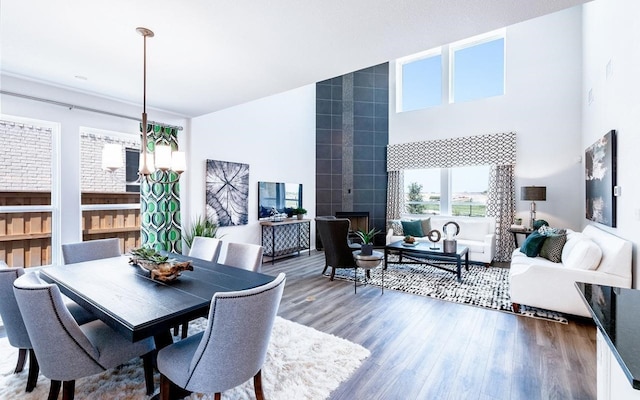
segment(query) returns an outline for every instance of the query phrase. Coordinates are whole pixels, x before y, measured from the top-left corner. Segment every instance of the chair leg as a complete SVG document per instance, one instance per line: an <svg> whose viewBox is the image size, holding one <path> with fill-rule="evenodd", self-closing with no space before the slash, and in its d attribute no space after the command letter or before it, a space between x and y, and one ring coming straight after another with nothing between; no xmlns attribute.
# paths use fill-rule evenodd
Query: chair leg
<svg viewBox="0 0 640 400"><path fill-rule="evenodd" d="M164 375L162 373L160 376L160 391L158 396L158 400L168 400L181 399L190 395L191 392L181 388L174 383Z"/></svg>
<svg viewBox="0 0 640 400"><path fill-rule="evenodd" d="M147 390L146 395L152 395L155 390L154 384L153 371L153 350L152 352L147 353L142 356L144 373L146 388Z"/></svg>
<svg viewBox="0 0 640 400"><path fill-rule="evenodd" d="M332 271L331 273L330 280L333 281L334 279L336 268L334 267L332 267Z"/></svg>
<svg viewBox="0 0 640 400"><path fill-rule="evenodd" d="M26 359L27 349L20 348L19 350L18 359L14 373L18 373L22 371L23 370Z"/></svg>
<svg viewBox="0 0 640 400"><path fill-rule="evenodd" d="M26 390L26 392L32 392L36 386L39 372L39 365L34 351L31 348L29 351L29 369Z"/></svg>
<svg viewBox="0 0 640 400"><path fill-rule="evenodd" d="M182 333L181 338L183 339L187 338L188 334L188 322L183 322L182 327Z"/></svg>
<svg viewBox="0 0 640 400"><path fill-rule="evenodd" d="M50 389L48 397L48 400L57 400L58 396L61 386L61 381L53 380L51 380Z"/></svg>
<svg viewBox="0 0 640 400"><path fill-rule="evenodd" d="M254 389L256 397L257 400L264 400L264 396L263 392L261 375L261 371L260 369L254 377Z"/></svg>
<svg viewBox="0 0 640 400"><path fill-rule="evenodd" d="M328 267L328 264L325 264L324 268L322 272L323 276L324 275Z"/></svg>
<svg viewBox="0 0 640 400"><path fill-rule="evenodd" d="M73 400L74 398L75 386L75 380L70 380L72 381L64 381L63 384L63 400Z"/></svg>
<svg viewBox="0 0 640 400"><path fill-rule="evenodd" d="M520 304L516 303L512 303L512 308L514 312L515 313L519 313L520 311Z"/></svg>
<svg viewBox="0 0 640 400"><path fill-rule="evenodd" d="M160 385L159 400L170 400L171 384L173 383L161 373L160 380Z"/></svg>
<svg viewBox="0 0 640 400"><path fill-rule="evenodd" d="M214 396L214 400L221 400L221 393L215 393Z"/></svg>

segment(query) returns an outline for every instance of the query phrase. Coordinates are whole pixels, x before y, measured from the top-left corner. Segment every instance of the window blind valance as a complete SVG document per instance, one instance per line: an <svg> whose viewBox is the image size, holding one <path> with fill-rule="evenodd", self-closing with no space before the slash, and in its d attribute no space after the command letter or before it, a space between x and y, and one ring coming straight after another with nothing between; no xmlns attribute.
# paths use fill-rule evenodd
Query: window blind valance
<svg viewBox="0 0 640 400"><path fill-rule="evenodd" d="M410 169L439 168L446 168L479 165L514 165L516 158L516 132L503 133L473 136L389 145L387 149L387 171L398 171Z"/></svg>

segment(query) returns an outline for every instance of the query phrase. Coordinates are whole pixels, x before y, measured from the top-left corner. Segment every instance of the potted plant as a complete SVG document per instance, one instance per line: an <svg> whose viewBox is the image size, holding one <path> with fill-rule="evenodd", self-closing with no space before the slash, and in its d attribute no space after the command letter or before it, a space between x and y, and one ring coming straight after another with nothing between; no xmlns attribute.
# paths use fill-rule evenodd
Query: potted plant
<svg viewBox="0 0 640 400"><path fill-rule="evenodd" d="M218 224L210 219L197 216L191 223L188 227L185 227L184 232L184 236L183 238L187 246L190 248L192 244L194 237L198 236L215 238L217 234Z"/></svg>
<svg viewBox="0 0 640 400"><path fill-rule="evenodd" d="M298 207L292 210L292 215L296 215L299 220L303 219L303 217L307 212L307 210L301 207Z"/></svg>
<svg viewBox="0 0 640 400"><path fill-rule="evenodd" d="M372 255L373 243L374 238L376 234L381 233L375 227L368 231L364 231L360 229L355 232L362 241L361 251L360 255Z"/></svg>

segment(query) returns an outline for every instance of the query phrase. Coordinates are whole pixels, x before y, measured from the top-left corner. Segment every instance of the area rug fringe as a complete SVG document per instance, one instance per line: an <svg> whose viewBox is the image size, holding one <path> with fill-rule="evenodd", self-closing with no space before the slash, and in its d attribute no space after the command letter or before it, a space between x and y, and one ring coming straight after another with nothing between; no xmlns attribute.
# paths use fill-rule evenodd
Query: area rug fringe
<svg viewBox="0 0 640 400"><path fill-rule="evenodd" d="M453 302L496 310L514 314L509 294L509 269L498 267L485 267L480 265L470 264L469 271L462 270L462 282L458 282L454 273L423 264L390 264L385 272L384 281L385 290L390 289L438 299ZM562 314L557 312L523 305L520 309L519 315L562 323L567 324L569 320ZM382 268L371 269L371 277L367 280L368 284L380 286L382 282ZM354 269L337 269L335 276L340 279L354 281ZM358 269L357 282L364 283L364 273L362 269ZM445 264L444 267L451 269L456 267L452 264Z"/></svg>
<svg viewBox="0 0 640 400"><path fill-rule="evenodd" d="M364 347L346 340L282 318L277 317L274 326L265 364L262 375L265 398L276 400L304 399L313 400L323 400L356 370L371 353ZM121 366L90 377L80 379L76 381L75 399L116 399L121 400L148 399L145 390L142 363L138 358ZM29 400L46 399L49 389L49 381L40 373L36 389L30 393L25 392L28 367L18 374L13 374L18 351L10 346L7 339L3 337L0 341L0 399L24 399ZM243 385L223 393L223 398L227 400L255 399L252 379ZM205 318L190 322L189 333L193 334L204 329L206 322ZM213 399L213 395L193 394L185 399ZM156 393L159 386L159 374L155 373Z"/></svg>

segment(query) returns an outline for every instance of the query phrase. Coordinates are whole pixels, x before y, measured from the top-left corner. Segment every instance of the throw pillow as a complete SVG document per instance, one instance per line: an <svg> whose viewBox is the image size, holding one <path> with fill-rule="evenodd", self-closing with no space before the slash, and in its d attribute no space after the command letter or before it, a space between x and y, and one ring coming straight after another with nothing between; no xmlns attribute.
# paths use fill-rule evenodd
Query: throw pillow
<svg viewBox="0 0 640 400"><path fill-rule="evenodd" d="M432 230L431 228L431 224L430 219L431 218L421 219L421 224L422 228L423 236Z"/></svg>
<svg viewBox="0 0 640 400"><path fill-rule="evenodd" d="M547 221L541 219L539 220L535 220L533 224L533 229L536 230L537 230L543 226L547 226L549 225Z"/></svg>
<svg viewBox="0 0 640 400"><path fill-rule="evenodd" d="M529 257L534 257L538 256L541 248L546 238L547 237L536 231L534 231L526 238L521 247L520 251Z"/></svg>
<svg viewBox="0 0 640 400"><path fill-rule="evenodd" d="M544 258L555 263L560 263L561 259L562 251L567 239L566 234L554 234L552 235L548 235L541 248L539 255Z"/></svg>
<svg viewBox="0 0 640 400"><path fill-rule="evenodd" d="M416 237L423 237L424 235L422 228L422 223L419 219L414 221L401 221L404 233L404 235L408 235Z"/></svg>
<svg viewBox="0 0 640 400"><path fill-rule="evenodd" d="M386 230L392 229L393 231L393 235L396 236L404 236L404 233L402 224L400 220L389 220L388 223L388 229Z"/></svg>
<svg viewBox="0 0 640 400"><path fill-rule="evenodd" d="M581 237L573 238L565 244L565 250L568 246L570 248L566 252L563 248L562 261L565 266L569 268L589 270L595 270L600 263L602 256L602 250L594 241L583 235ZM569 245L571 241L571 247Z"/></svg>

